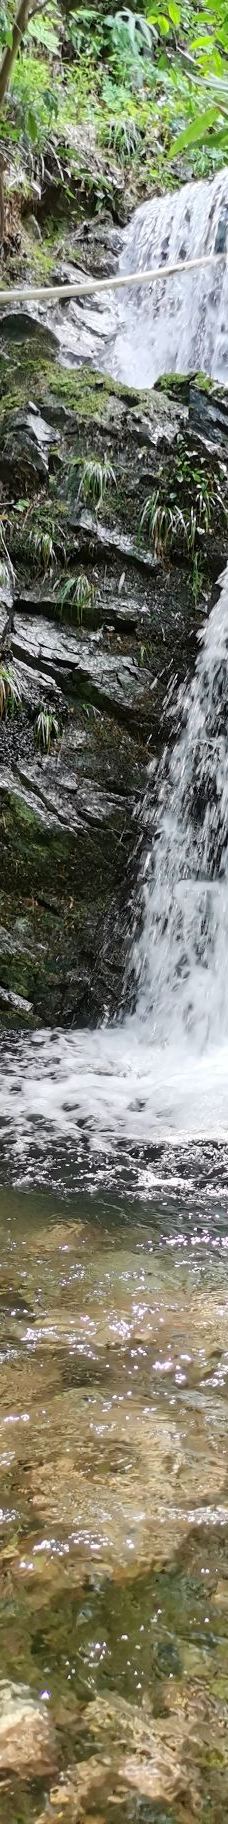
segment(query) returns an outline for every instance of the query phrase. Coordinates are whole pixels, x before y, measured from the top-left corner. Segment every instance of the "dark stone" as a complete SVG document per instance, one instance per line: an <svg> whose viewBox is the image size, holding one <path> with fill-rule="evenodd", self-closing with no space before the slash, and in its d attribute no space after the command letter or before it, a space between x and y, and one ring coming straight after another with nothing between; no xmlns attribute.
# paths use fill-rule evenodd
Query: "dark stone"
<svg viewBox="0 0 228 1824"><path fill-rule="evenodd" d="M151 720L151 708L150 704L151 682L150 672L138 665L134 657L117 652L107 651L101 643L99 634L94 633L87 639L49 621L42 621L42 617L28 618L15 615L12 637L12 651L17 660L23 659L39 670L50 672L67 692L98 704L134 728L141 726L150 730Z"/></svg>
<svg viewBox="0 0 228 1824"><path fill-rule="evenodd" d="M35 314L35 304L32 313L18 302L18 307L11 310L8 308L0 305L0 329L3 339L10 343L19 342L24 344L26 338L30 339L34 338L51 353L51 349L56 350L57 340L55 333Z"/></svg>
<svg viewBox="0 0 228 1824"><path fill-rule="evenodd" d="M34 476L45 480L48 475L50 449L58 443L59 437L58 431L51 427L33 402L29 403L28 407L25 411L18 410L7 415L7 424L3 426L0 447L0 473L5 477L6 473L12 476L14 483L19 470L20 483L22 487L24 478Z"/></svg>
<svg viewBox="0 0 228 1824"><path fill-rule="evenodd" d="M210 442L220 446L224 444L227 450L228 430L228 393L213 382L208 382L203 378L197 380L191 379L189 387L189 423L193 430L197 430L205 440L206 444Z"/></svg>

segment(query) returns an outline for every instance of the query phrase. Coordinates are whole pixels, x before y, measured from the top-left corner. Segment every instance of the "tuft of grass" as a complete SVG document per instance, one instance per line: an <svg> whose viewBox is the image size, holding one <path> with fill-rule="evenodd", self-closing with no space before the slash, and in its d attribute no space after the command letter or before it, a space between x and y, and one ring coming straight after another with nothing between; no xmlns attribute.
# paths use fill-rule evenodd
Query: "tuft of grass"
<svg viewBox="0 0 228 1824"><path fill-rule="evenodd" d="M27 547L27 551L35 560L37 568L46 571L52 568L56 561L56 555L52 536L50 532L39 529L35 530L31 529L28 534L26 543Z"/></svg>
<svg viewBox="0 0 228 1824"><path fill-rule="evenodd" d="M83 619L83 611L90 606L93 598L94 591L85 573L81 572L77 578L73 577L68 577L61 587L58 598L61 610L65 608L65 604L69 602L73 612L76 607L76 618L79 625L82 625Z"/></svg>
<svg viewBox="0 0 228 1824"><path fill-rule="evenodd" d="M155 554L162 559L179 547L190 558L195 562L197 546L212 534L214 524L219 520L227 524L228 508L222 483L222 475L211 473L183 452L177 456L170 483L169 496L167 501L161 472L160 484L145 501L140 521L140 529L146 528L153 544ZM197 588L196 573L195 571L195 587ZM179 504L180 494L182 505Z"/></svg>
<svg viewBox="0 0 228 1824"><path fill-rule="evenodd" d="M110 121L109 125L106 129L106 142L111 150L113 150L122 163L131 159L139 151L141 142L141 137L139 129L134 119L128 117L119 119L114 116Z"/></svg>
<svg viewBox="0 0 228 1824"><path fill-rule="evenodd" d="M59 732L59 726L58 719L55 712L51 710L50 711L42 705L38 714L35 725L35 733L36 743L42 752L49 753L52 741L58 738Z"/></svg>
<svg viewBox="0 0 228 1824"><path fill-rule="evenodd" d="M0 719L2 720L8 713L13 714L15 709L19 707L21 703L21 691L20 686L10 668L1 664L0 669Z"/></svg>
<svg viewBox="0 0 228 1824"><path fill-rule="evenodd" d="M146 499L140 521L140 530L145 525L152 540L156 557L163 557L170 551L178 535L187 543L187 528L184 514L177 503L173 508L160 499L159 489Z"/></svg>
<svg viewBox="0 0 228 1824"><path fill-rule="evenodd" d="M116 487L116 478L114 470L106 457L104 463L93 457L84 460L81 477L77 491L77 500L83 499L85 503L91 502L98 512L101 507L109 486ZM70 489L71 493L75 494L75 485L76 473L78 470L78 462L71 464L69 479Z"/></svg>

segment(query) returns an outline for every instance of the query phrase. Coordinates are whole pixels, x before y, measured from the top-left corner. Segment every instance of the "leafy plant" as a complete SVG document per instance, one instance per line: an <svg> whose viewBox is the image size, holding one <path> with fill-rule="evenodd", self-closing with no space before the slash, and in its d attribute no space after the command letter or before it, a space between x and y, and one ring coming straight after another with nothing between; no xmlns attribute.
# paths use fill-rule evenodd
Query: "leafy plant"
<svg viewBox="0 0 228 1824"><path fill-rule="evenodd" d="M1 721L8 713L13 713L16 707L19 707L21 700L21 691L20 686L10 667L1 664L0 669L0 717Z"/></svg>
<svg viewBox="0 0 228 1824"><path fill-rule="evenodd" d="M48 753L50 749L53 739L57 739L59 734L59 726L58 719L55 712L46 708L45 706L42 706L38 714L35 725L35 735L37 744L43 752Z"/></svg>
<svg viewBox="0 0 228 1824"><path fill-rule="evenodd" d="M227 523L228 509L220 475L206 470L204 466L204 459L199 464L184 452L177 456L170 483L168 501L164 489L162 471L157 489L149 496L144 504L140 522L140 531L145 527L151 538L156 556L161 558L172 553L177 545L196 561L196 544L210 535L216 518ZM197 586L197 566L195 572L195 589ZM178 496L181 492L181 507Z"/></svg>

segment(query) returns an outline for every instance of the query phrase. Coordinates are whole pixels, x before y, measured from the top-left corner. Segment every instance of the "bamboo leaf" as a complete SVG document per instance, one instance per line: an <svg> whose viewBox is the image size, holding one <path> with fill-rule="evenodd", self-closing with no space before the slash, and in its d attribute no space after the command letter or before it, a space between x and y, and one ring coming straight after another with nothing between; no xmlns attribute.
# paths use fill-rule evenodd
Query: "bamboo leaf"
<svg viewBox="0 0 228 1824"><path fill-rule="evenodd" d="M206 140L209 130L217 123L218 117L218 112L216 106L211 106L211 108L206 110L203 114L194 116L193 120L184 129L177 137L169 150L168 157L169 161L187 149L188 147Z"/></svg>

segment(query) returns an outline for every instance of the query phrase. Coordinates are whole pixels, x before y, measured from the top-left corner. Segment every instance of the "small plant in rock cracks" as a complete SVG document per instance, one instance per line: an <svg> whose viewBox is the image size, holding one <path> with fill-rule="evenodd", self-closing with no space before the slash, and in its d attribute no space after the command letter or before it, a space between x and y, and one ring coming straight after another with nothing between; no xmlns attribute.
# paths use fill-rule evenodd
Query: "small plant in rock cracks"
<svg viewBox="0 0 228 1824"><path fill-rule="evenodd" d="M10 667L1 665L0 670L0 717L1 721L7 714L13 714L15 709L19 707L21 703L21 691L20 686Z"/></svg>
<svg viewBox="0 0 228 1824"><path fill-rule="evenodd" d="M146 500L140 519L140 530L146 527L148 534L151 538L156 557L164 557L170 551L173 544L178 535L186 544L187 540L187 528L184 514L178 504L171 506L162 500L158 489Z"/></svg>
<svg viewBox="0 0 228 1824"><path fill-rule="evenodd" d="M69 603L73 615L76 608L76 620L81 627L83 623L83 612L91 606L94 591L85 573L80 573L77 578L74 577L68 578L64 581L59 596L60 610L64 609L65 605Z"/></svg>
<svg viewBox="0 0 228 1824"><path fill-rule="evenodd" d="M101 508L108 487L116 487L116 478L114 470L106 457L103 463L95 458L89 458L84 460L79 486L77 490L77 500L83 500L86 504L90 501L97 511ZM74 493L76 476L78 468L78 463L73 463L71 467L69 480L71 493Z"/></svg>
<svg viewBox="0 0 228 1824"><path fill-rule="evenodd" d="M36 567L47 570L55 564L55 552L52 534L48 531L43 531L41 528L36 530L32 529L29 531L27 539L27 550L35 560Z"/></svg>
<svg viewBox="0 0 228 1824"><path fill-rule="evenodd" d="M215 522L219 519L227 525L228 511L220 474L212 473L205 469L203 462L197 462L194 453L189 456L184 452L178 452L170 480L169 500L164 493L162 473L158 487L148 496L143 508L140 521L140 531L145 527L154 547L155 555L162 559L179 549L194 561L197 546L211 536ZM195 571L195 588L197 589L197 565Z"/></svg>
<svg viewBox="0 0 228 1824"><path fill-rule="evenodd" d="M35 725L35 736L38 747L46 754L50 752L52 741L57 739L59 734L59 726L58 719L55 712L51 710L50 711L42 705L37 717Z"/></svg>

